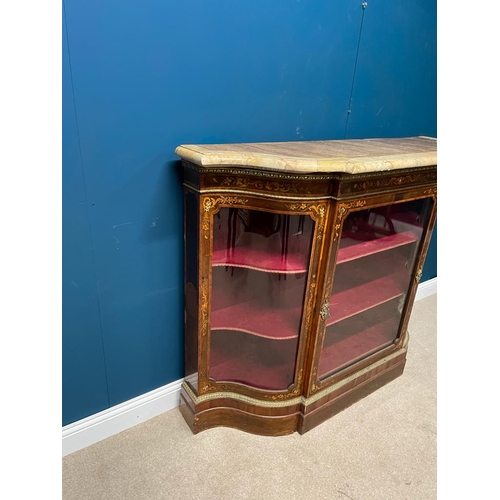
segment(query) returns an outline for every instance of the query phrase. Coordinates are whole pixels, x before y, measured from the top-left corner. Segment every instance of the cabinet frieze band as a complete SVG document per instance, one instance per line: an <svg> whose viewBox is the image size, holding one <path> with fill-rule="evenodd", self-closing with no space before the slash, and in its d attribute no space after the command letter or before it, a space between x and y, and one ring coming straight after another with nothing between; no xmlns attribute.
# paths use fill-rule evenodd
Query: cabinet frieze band
<svg viewBox="0 0 500 500"><path fill-rule="evenodd" d="M301 196L293 196L284 194L282 195L256 191L257 190L243 190L231 189L213 188L199 189L192 185L187 183L183 184L194 192L206 195L213 194L239 194L249 196L254 196L260 198L267 198L284 200L305 201L326 200L333 199L333 197L329 195L317 196L319 195Z"/></svg>
<svg viewBox="0 0 500 500"><path fill-rule="evenodd" d="M409 173L405 175L400 175L388 177L384 177L367 180L364 179L341 182L341 194L343 195L356 194L370 190L374 191L386 188L400 187L408 185L431 184L437 181L437 170L433 170L427 172Z"/></svg>

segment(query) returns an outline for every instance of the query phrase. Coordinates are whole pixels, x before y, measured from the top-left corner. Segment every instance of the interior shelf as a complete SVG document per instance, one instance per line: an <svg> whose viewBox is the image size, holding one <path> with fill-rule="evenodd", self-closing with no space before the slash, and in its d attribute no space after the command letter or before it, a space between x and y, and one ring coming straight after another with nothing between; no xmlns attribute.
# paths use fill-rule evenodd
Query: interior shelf
<svg viewBox="0 0 500 500"><path fill-rule="evenodd" d="M245 357L240 358L235 358L227 360L226 362L211 368L210 373L211 378L219 382L233 382L240 383L267 390L285 390L293 380L291 380L289 369L287 366L283 365L272 370L267 367L249 362ZM244 379L240 378L245 374Z"/></svg>
<svg viewBox="0 0 500 500"><path fill-rule="evenodd" d="M213 251L212 264L215 268L219 266L241 267L265 272L290 274L307 272L307 256L300 253L289 253L285 254L277 251L274 253L265 248L259 248L255 246L241 246L228 249L224 248ZM418 241L412 230L360 243L355 240L344 238L343 242L345 246L339 249L337 263L340 264L371 255L414 243Z"/></svg>
<svg viewBox="0 0 500 500"><path fill-rule="evenodd" d="M230 304L231 296L226 292L232 288L219 288L217 302L227 306L212 310L210 321L212 330L233 330L273 340L289 340L298 337L304 296L304 288L303 283L280 289L279 299L271 293L235 303ZM408 287L409 275L402 265L397 266L398 271L382 276L377 276L376 272L380 273L385 270L380 259L380 266L375 265L371 272L373 278L366 282L366 276L370 273L362 272L359 277L362 281L357 283L356 273L346 273L346 277L339 273L334 289L339 291L332 294L330 300L330 315L325 324L329 326L404 295Z"/></svg>
<svg viewBox="0 0 500 500"><path fill-rule="evenodd" d="M301 285L282 290L279 300L272 296L259 297L212 311L210 321L212 330L237 330L261 337L277 340L288 340L298 337L304 293L304 287Z"/></svg>
<svg viewBox="0 0 500 500"><path fill-rule="evenodd" d="M413 231L408 231L399 233L379 238L361 243L355 240L343 237L342 242L345 246L339 249L337 259L337 264L348 262L360 258L396 248L405 245L411 244L418 241Z"/></svg>
<svg viewBox="0 0 500 500"><path fill-rule="evenodd" d="M326 322L326 327L372 308L387 302L404 294L408 285L408 273L403 269L367 282L332 294L330 300L330 316Z"/></svg>
<svg viewBox="0 0 500 500"><path fill-rule="evenodd" d="M399 322L399 317L388 317L357 331L355 326L346 326L343 333L338 331L340 325L336 325L337 332L332 330L327 332L320 362L318 369L321 378L324 378L339 370L360 360L381 349L390 345L394 342Z"/></svg>
<svg viewBox="0 0 500 500"><path fill-rule="evenodd" d="M223 249L213 251L212 264L214 267L221 266L226 266L241 267L256 270L275 273L305 273L307 270L307 261L306 256L299 254L293 254L283 255L279 253L273 254L263 249L253 248L237 247L231 250Z"/></svg>
<svg viewBox="0 0 500 500"><path fill-rule="evenodd" d="M295 355L297 347L297 339L289 342L270 342L263 338L247 336L240 332L226 330L214 332L212 336L212 345L210 355L210 369L209 376L218 381L235 382L271 390L285 390L293 381Z"/></svg>
<svg viewBox="0 0 500 500"><path fill-rule="evenodd" d="M216 224L217 230L214 234L212 260L212 266L216 267L223 266L239 267L274 273L303 273L307 271L314 227L314 223L310 217L269 214L253 211L250 215L252 230L243 230L242 218L245 218L242 210L238 210L236 216L236 211L229 212L222 217L223 222ZM267 230L260 234L262 227L257 223L262 217L266 218L260 222L265 226L271 223L276 224L275 232L271 234Z"/></svg>

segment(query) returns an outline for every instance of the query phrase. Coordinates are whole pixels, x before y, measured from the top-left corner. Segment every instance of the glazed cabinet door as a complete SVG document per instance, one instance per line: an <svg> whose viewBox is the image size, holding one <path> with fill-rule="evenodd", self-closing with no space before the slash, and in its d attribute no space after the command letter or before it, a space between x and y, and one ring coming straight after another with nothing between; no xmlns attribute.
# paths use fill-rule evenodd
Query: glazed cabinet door
<svg viewBox="0 0 500 500"><path fill-rule="evenodd" d="M318 390L363 367L363 360L373 363L377 355L382 358L402 343L410 310L430 236L429 230L435 219L435 197L413 199L408 195L397 201L378 198L337 203L333 225L329 269L326 279L312 373L311 391Z"/></svg>
<svg viewBox="0 0 500 500"><path fill-rule="evenodd" d="M318 258L326 218L327 204L315 202L295 203L241 195L235 196L213 194L199 196L199 237L199 289L198 338L199 342L198 363L198 395L213 391L232 391L262 399L284 399L298 395L301 391L306 342L315 300Z"/></svg>

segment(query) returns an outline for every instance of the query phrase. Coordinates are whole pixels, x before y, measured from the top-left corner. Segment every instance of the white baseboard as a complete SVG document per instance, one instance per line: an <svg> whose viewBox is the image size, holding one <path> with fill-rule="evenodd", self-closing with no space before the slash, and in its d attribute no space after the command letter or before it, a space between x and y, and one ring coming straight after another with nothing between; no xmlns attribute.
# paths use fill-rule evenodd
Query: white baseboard
<svg viewBox="0 0 500 500"><path fill-rule="evenodd" d="M179 404L181 385L184 379L180 379L150 392L66 426L62 430L62 454L65 456L134 426L169 410L176 408ZM415 300L420 300L433 294L437 293L437 277L419 284Z"/></svg>
<svg viewBox="0 0 500 500"><path fill-rule="evenodd" d="M171 383L130 400L68 425L62 428L62 455L65 456L141 423L162 413L177 407L179 403L181 385L184 379L180 379Z"/></svg>
<svg viewBox="0 0 500 500"><path fill-rule="evenodd" d="M417 291L415 300L417 301L425 298L436 293L437 293L437 277L432 279L425 281L419 284Z"/></svg>

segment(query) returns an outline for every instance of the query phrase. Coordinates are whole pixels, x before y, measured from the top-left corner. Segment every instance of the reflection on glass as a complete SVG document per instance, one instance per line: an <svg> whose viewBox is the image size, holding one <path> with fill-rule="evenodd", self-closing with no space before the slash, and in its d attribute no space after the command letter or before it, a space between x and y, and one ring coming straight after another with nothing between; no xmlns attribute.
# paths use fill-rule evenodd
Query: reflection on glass
<svg viewBox="0 0 500 500"><path fill-rule="evenodd" d="M185 197L185 247L184 245L186 267L185 280L185 378L197 391L198 383L198 293L198 248L199 244L198 233L199 229L198 224L198 198L194 193L186 192Z"/></svg>
<svg viewBox="0 0 500 500"><path fill-rule="evenodd" d="M423 230L427 224L431 210L431 199L427 199L389 205L377 208L352 212L344 221L336 264L335 276L330 301L330 316L326 321L326 333L318 369L320 379L324 378L395 342Z"/></svg>
<svg viewBox="0 0 500 500"><path fill-rule="evenodd" d="M209 376L217 381L230 381L270 390L285 390L293 381L295 364L314 225L313 219L304 215L287 215L255 210L231 208L223 208L214 217L213 251L212 258L212 305L210 321L211 332Z"/></svg>

